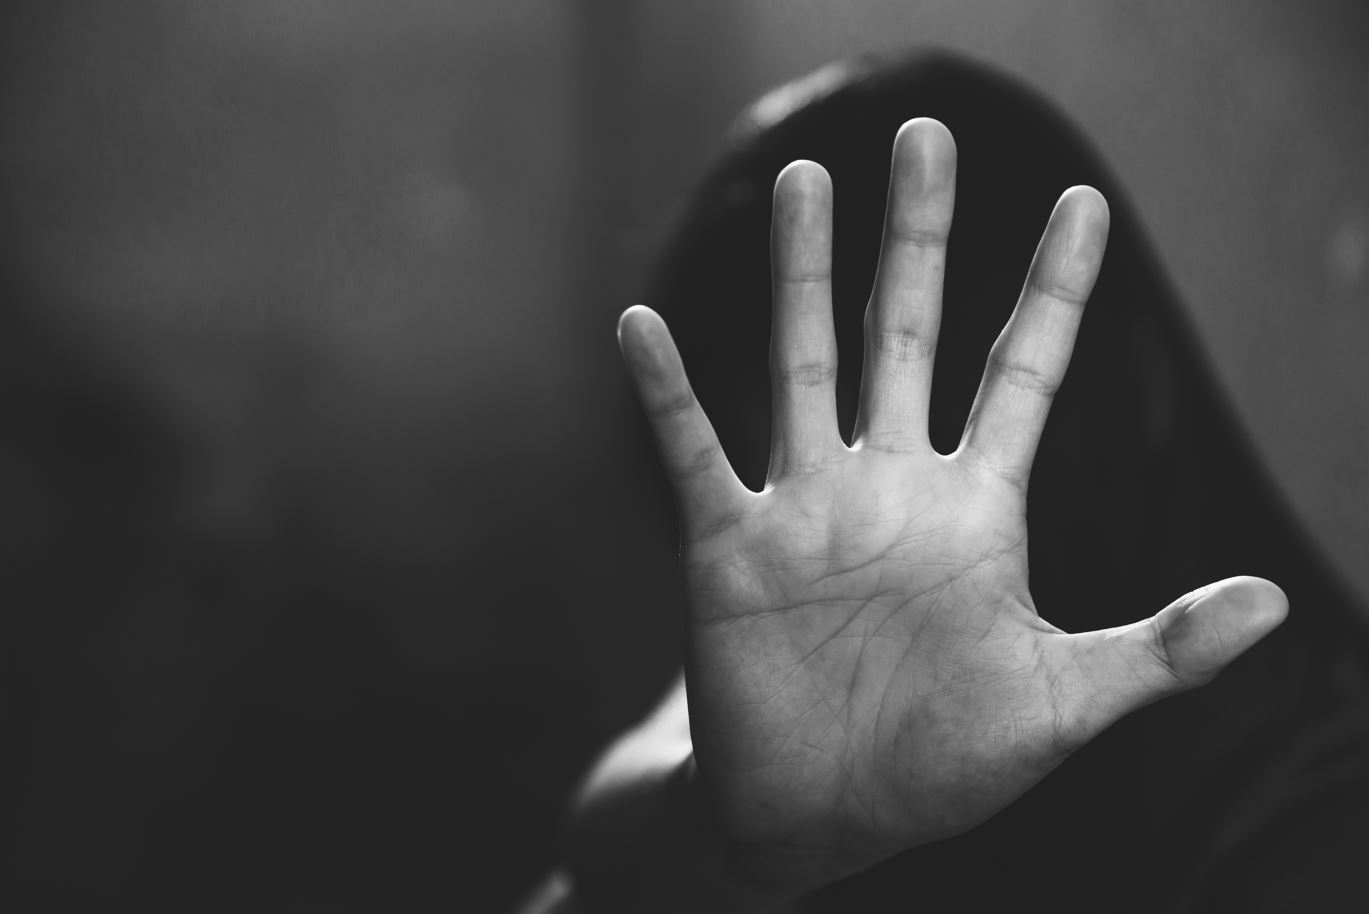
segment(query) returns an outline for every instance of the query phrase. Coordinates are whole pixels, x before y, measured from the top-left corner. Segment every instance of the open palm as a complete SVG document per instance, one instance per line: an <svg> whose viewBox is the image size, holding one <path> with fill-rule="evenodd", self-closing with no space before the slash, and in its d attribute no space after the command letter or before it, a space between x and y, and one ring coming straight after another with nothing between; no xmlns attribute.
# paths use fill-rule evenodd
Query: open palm
<svg viewBox="0 0 1369 914"><path fill-rule="evenodd" d="M927 410L954 193L955 148L944 125L923 119L907 123L896 138L882 253L865 325L866 352L859 412L850 447L838 433L835 403L836 361L830 298L832 185L819 165L798 161L782 172L776 184L772 230L774 309L771 359L774 405L771 467L765 490L752 493L737 480L690 388L664 323L647 308L631 308L622 319L619 336L680 502L690 614L686 671L697 781L728 837L786 877L817 884L850 873L906 848L964 831L1006 806L1073 751L1125 713L1164 695L1200 684L1283 620L1287 604L1279 588L1257 578L1233 578L1183 597L1149 619L1120 629L1068 635L1039 617L1028 589L1026 495L1032 459L1103 255L1108 225L1107 203L1084 186L1065 191L1049 220L1013 316L994 347L959 449L942 456L927 441Z"/></svg>

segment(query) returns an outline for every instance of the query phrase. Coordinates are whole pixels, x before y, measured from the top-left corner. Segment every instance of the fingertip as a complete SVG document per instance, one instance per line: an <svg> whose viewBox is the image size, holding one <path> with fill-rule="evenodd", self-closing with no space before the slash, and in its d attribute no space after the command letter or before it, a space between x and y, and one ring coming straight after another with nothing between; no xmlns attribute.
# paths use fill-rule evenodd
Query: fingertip
<svg viewBox="0 0 1369 914"><path fill-rule="evenodd" d="M659 367L666 359L666 352L670 345L669 332L664 321L657 312L646 306L638 304L626 309L620 316L617 328L617 335L620 348L630 367L639 371Z"/></svg>
<svg viewBox="0 0 1369 914"><path fill-rule="evenodd" d="M832 198L832 183L828 171L817 162L800 159L792 162L780 171L777 177L774 192L775 206L781 209L793 208L799 211L811 209L813 204L830 205Z"/></svg>
<svg viewBox="0 0 1369 914"><path fill-rule="evenodd" d="M1069 216L1072 222L1085 228L1089 233L1106 235L1110 224L1110 208L1106 199L1100 191L1090 185L1075 185L1064 191L1055 207L1060 214Z"/></svg>
<svg viewBox="0 0 1369 914"><path fill-rule="evenodd" d="M1032 281L1044 290L1063 294L1066 299L1081 305L1085 303L1101 268L1106 248L1110 221L1109 205L1097 190L1084 184L1068 188L1059 198L1048 221L1032 271Z"/></svg>
<svg viewBox="0 0 1369 914"><path fill-rule="evenodd" d="M955 157L956 145L952 132L941 121L930 117L919 117L908 120L901 125L895 137L895 149L915 149L924 156L930 158L938 158Z"/></svg>
<svg viewBox="0 0 1369 914"><path fill-rule="evenodd" d="M1163 635L1173 664L1178 670L1196 673L1215 672L1256 644L1283 622L1287 615L1288 601L1283 591L1271 582L1260 578L1242 576L1223 580L1202 588L1193 601L1165 622Z"/></svg>
<svg viewBox="0 0 1369 914"><path fill-rule="evenodd" d="M952 134L944 124L933 118L922 117L909 120L900 127L895 137L893 153L896 171L910 170L919 175L924 189L953 183L957 158L957 148Z"/></svg>
<svg viewBox="0 0 1369 914"><path fill-rule="evenodd" d="M650 308L641 304L634 304L620 314L617 324L617 332L620 340L627 327L651 316L660 317Z"/></svg>
<svg viewBox="0 0 1369 914"><path fill-rule="evenodd" d="M656 311L642 304L636 304L623 311L618 320L617 333L620 345L624 345L631 341L646 341L658 328L663 330L665 326L664 321Z"/></svg>
<svg viewBox="0 0 1369 914"><path fill-rule="evenodd" d="M1213 588L1227 592L1231 599L1244 605L1248 624L1264 632L1271 631L1286 619L1289 611L1289 601L1285 592L1276 584L1266 579L1253 576L1236 576L1217 583Z"/></svg>
<svg viewBox="0 0 1369 914"><path fill-rule="evenodd" d="M830 277L831 263L833 195L830 177L822 166L809 160L797 160L784 168L777 178L773 202L771 234L772 274L777 281L798 280L805 283ZM789 293L777 286L775 291L777 305Z"/></svg>

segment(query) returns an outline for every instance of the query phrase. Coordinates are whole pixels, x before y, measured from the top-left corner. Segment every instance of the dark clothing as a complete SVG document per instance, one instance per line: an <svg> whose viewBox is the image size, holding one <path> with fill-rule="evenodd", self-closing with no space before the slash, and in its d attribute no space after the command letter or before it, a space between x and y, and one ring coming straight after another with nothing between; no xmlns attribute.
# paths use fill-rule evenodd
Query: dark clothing
<svg viewBox="0 0 1369 914"><path fill-rule="evenodd" d="M1112 230L1105 263L1037 456L1030 495L1032 593L1046 620L1072 632L1136 622L1203 583L1238 574L1256 574L1279 583L1290 597L1290 619L1207 686L1143 710L1118 724L1003 813L963 837L921 848L821 894L819 911L895 910L986 911L1012 902L1054 911L1165 912L1222 911L1362 911L1369 897L1369 870L1360 863L1369 849L1369 653L1364 614L1296 525L1225 404L1182 310L1117 182L1061 114L1016 83L956 59L930 55L893 69L877 67L822 90L777 123L745 128L688 213L645 298L663 313L675 332L698 394L742 478L756 485L766 468L768 270L764 259L774 175L794 158L812 158L827 167L835 185L834 295L841 364L838 403L847 429L854 415L861 357L860 322L879 248L890 143L903 120L933 116L950 127L959 148L958 187L932 405L932 441L945 452L955 448L990 347L1013 307L1029 259L1056 197L1071 184L1094 184L1112 203Z"/></svg>

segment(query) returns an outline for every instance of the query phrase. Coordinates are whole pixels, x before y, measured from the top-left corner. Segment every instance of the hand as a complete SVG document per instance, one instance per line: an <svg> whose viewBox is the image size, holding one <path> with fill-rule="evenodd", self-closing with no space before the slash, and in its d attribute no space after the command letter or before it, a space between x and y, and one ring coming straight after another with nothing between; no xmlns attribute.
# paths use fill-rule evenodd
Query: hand
<svg viewBox="0 0 1369 914"><path fill-rule="evenodd" d="M624 355L651 421L679 504L689 608L686 674L698 787L726 837L755 869L798 890L847 875L904 849L963 832L1003 808L1089 739L1141 704L1201 684L1282 621L1288 606L1281 590L1260 578L1236 578L1207 586L1133 626L1069 635L1040 617L1028 588L1026 498L1029 470L1053 395L1063 379L1083 309L1101 264L1110 217L1100 193L1082 186L1065 191L1050 217L1014 313L994 346L959 448L947 456L932 450L927 433L928 400L954 191L955 147L947 129L924 118L905 124L896 138L882 250L865 324L865 358L858 417L849 448L837 430L834 385L836 361L830 298L832 188L825 170L810 161L791 164L777 179L773 209L772 448L767 485L757 494L739 483L689 385L662 319L644 307L626 311L618 328Z"/></svg>

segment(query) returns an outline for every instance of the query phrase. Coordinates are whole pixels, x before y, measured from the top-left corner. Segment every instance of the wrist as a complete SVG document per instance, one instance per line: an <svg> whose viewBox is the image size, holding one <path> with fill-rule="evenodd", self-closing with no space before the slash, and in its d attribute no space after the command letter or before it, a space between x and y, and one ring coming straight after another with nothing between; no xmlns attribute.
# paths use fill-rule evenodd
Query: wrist
<svg viewBox="0 0 1369 914"><path fill-rule="evenodd" d="M648 910L664 912L766 912L782 910L802 893L757 854L729 839L713 814L688 743L675 740L665 744L640 731L622 739L593 770L573 808L567 831L566 857L576 896L588 911L604 913Z"/></svg>
<svg viewBox="0 0 1369 914"><path fill-rule="evenodd" d="M734 909L741 911L773 911L790 910L791 905L815 886L797 878L785 861L772 850L750 846L730 836L715 813L715 806L699 773L692 753L672 770L672 790L680 807L690 816L689 832L696 836L696 845L706 860L708 873L726 892L727 897L746 901L746 905Z"/></svg>

